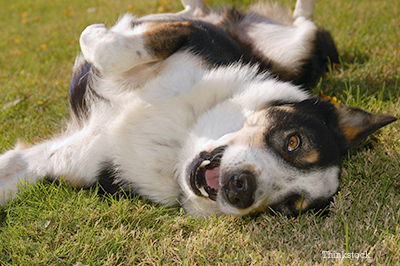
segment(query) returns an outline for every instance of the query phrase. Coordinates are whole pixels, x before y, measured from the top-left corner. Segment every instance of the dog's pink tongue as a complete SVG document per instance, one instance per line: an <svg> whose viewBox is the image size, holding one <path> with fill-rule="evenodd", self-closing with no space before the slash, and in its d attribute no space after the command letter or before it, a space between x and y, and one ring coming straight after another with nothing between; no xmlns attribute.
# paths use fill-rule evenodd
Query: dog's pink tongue
<svg viewBox="0 0 400 266"><path fill-rule="evenodd" d="M218 166L213 168L205 170L205 178L208 186L216 190L220 189L219 188L220 171L220 167Z"/></svg>

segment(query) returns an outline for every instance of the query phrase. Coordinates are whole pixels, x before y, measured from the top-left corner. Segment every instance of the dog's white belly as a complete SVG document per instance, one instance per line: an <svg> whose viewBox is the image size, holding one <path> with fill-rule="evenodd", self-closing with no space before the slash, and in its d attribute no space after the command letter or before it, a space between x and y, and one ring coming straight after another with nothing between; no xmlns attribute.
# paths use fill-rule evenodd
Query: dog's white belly
<svg viewBox="0 0 400 266"><path fill-rule="evenodd" d="M204 113L219 103L231 97L237 90L238 86L221 86L220 74L210 73L198 67L189 67L184 64L174 65L175 61L183 61L177 56L169 60L167 72L172 69L172 73L164 73L154 80L148 82L146 86L139 89L136 98L126 103L108 131L108 139L113 150L114 164L120 168L120 179L130 182L135 191L157 202L170 203L182 193L176 178L181 170L179 163L180 154L193 126ZM191 62L187 57L188 64L195 64L199 62ZM226 77L229 82L235 82ZM180 78L175 77L179 72Z"/></svg>

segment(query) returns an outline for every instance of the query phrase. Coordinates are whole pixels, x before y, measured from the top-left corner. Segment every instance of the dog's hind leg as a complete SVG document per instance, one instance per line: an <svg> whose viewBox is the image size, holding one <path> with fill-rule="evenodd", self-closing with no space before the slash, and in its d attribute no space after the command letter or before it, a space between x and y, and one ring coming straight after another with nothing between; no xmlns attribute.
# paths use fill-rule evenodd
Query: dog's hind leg
<svg viewBox="0 0 400 266"><path fill-rule="evenodd" d="M307 20L312 20L314 15L314 7L316 0L297 0L295 8L293 15L293 18L296 20L301 17Z"/></svg>

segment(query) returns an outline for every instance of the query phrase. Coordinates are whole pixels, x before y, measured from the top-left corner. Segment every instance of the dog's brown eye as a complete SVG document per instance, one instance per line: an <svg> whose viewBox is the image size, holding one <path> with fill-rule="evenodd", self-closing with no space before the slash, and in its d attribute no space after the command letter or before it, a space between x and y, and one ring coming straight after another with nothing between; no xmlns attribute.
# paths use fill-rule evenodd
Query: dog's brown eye
<svg viewBox="0 0 400 266"><path fill-rule="evenodd" d="M300 138L296 135L294 135L290 137L288 141L287 147L289 152L291 152L298 148L300 144Z"/></svg>

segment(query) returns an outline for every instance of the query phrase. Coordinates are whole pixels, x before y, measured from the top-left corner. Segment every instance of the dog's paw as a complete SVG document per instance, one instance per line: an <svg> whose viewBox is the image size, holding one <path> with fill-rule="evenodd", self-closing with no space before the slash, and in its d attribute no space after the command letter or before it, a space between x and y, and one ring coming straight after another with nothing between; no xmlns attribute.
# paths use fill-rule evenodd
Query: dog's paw
<svg viewBox="0 0 400 266"><path fill-rule="evenodd" d="M0 156L0 205L4 205L6 203L11 199L15 197L18 192L21 181L26 179L27 175L28 163L23 159L22 154L19 150L11 150Z"/></svg>
<svg viewBox="0 0 400 266"><path fill-rule="evenodd" d="M98 53L97 49L96 49L98 45L97 43L101 41L107 34L108 30L104 24L95 24L88 26L82 33L80 37L80 44L81 50L86 60L91 63L94 63L95 59L96 53Z"/></svg>
<svg viewBox="0 0 400 266"><path fill-rule="evenodd" d="M316 0L297 0L296 3L295 9L293 13L293 17L296 21L298 18L302 18L306 20L312 20L314 15L314 8Z"/></svg>
<svg viewBox="0 0 400 266"><path fill-rule="evenodd" d="M181 0L183 6L186 9L176 14L178 15L186 17L203 17L209 14L211 12L210 11L206 4L203 0Z"/></svg>
<svg viewBox="0 0 400 266"><path fill-rule="evenodd" d="M80 42L81 50L86 60L100 70L109 73L122 73L140 64L149 62L153 59L146 49L143 38L140 25L136 27L132 28L131 24L133 18L129 15L126 15L110 31L104 24L95 24L87 27L82 33L80 37ZM126 27L131 27L128 31ZM124 33L121 33L121 28Z"/></svg>

